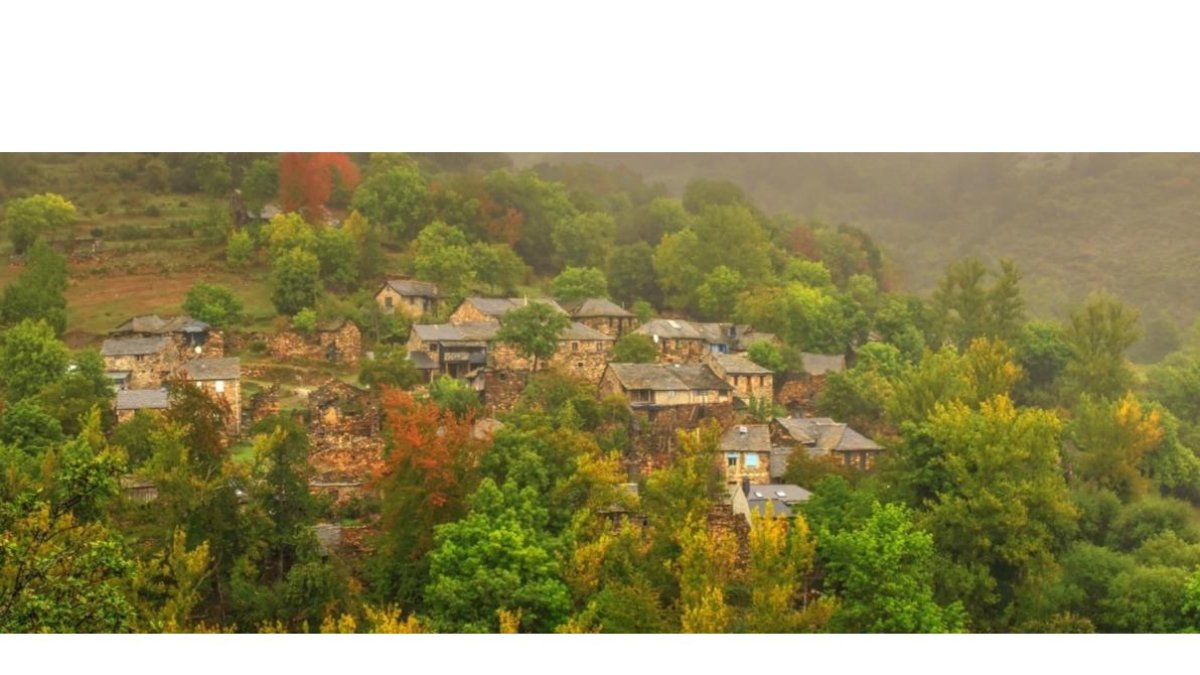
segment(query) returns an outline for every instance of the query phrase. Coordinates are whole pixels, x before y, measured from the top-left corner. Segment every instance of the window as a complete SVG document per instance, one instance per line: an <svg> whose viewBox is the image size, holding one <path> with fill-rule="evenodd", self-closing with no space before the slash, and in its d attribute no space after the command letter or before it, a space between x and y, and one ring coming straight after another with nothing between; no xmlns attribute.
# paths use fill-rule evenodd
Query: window
<svg viewBox="0 0 1200 675"><path fill-rule="evenodd" d="M754 469L758 468L759 464L759 458L758 453L747 453L745 464L747 469Z"/></svg>
<svg viewBox="0 0 1200 675"><path fill-rule="evenodd" d="M389 309L393 309L393 298L389 296L388 295L385 299L385 307Z"/></svg>
<svg viewBox="0 0 1200 675"><path fill-rule="evenodd" d="M736 468L738 464L738 453L727 453L727 466L731 468Z"/></svg>
<svg viewBox="0 0 1200 675"><path fill-rule="evenodd" d="M579 342L575 341L574 340L571 344L571 351L574 352L578 352L579 350Z"/></svg>
<svg viewBox="0 0 1200 675"><path fill-rule="evenodd" d="M595 344L596 348L595 351L598 353L602 353L604 350L604 343L599 341Z"/></svg>
<svg viewBox="0 0 1200 675"><path fill-rule="evenodd" d="M217 380L214 384L214 388L217 393L223 393L225 390L225 382L222 380Z"/></svg>

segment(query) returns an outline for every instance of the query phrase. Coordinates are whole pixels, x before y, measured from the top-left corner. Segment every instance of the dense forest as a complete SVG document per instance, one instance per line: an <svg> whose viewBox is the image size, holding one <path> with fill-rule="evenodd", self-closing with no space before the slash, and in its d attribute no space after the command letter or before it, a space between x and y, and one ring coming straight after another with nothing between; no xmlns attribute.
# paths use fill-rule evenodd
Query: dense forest
<svg viewBox="0 0 1200 675"><path fill-rule="evenodd" d="M206 154L0 155L5 267L0 285L0 631L23 632L1181 632L1200 629L1200 338L1178 327L1192 316L1182 245L1133 257L1131 240L1081 235L1115 231L1111 204L1184 210L1193 158L930 157L910 159L780 156L760 165L731 156L701 170L668 155L643 162L645 175L596 163L502 155ZM423 385L404 348L412 322L382 311L373 297L384 277L434 281L446 299L434 323L470 295L613 299L637 315L742 323L778 336L781 345L751 349L751 360L779 374L803 372L803 353L845 354L849 368L830 374L816 403L818 413L849 424L887 449L867 472L795 453L786 480L813 493L790 520L754 514L745 546L705 523L725 495L715 424L682 433L667 466L630 477L621 462L632 434L628 402L553 370L538 371L492 433L481 435L478 393L448 376ZM312 492L305 411L287 400L236 438L225 432L221 407L191 383L172 385L170 407L117 424L98 344L107 330L137 313L181 311L237 336L348 319L361 326L372 355L355 371L277 364L253 338L237 342L263 385L331 374L369 388L383 411L384 460L363 497L339 504ZM536 359L559 326L534 303L505 320L498 338ZM315 525L329 522L365 524L362 555L345 559L322 550ZM1122 228L1170 243L1187 221L1156 209ZM1131 198L1122 176L1141 171L1179 195ZM1135 287L1149 258L1164 278L1153 301ZM622 361L653 361L634 335L616 345ZM1049 276L1057 251L1085 257L1070 276ZM1010 223L1036 224L1048 208L1062 217L1034 238ZM130 498L133 483L157 487L151 503ZM781 166L804 167L791 189ZM100 239L105 251L97 259L79 252ZM769 405L746 416L768 420L780 412Z"/></svg>
<svg viewBox="0 0 1200 675"><path fill-rule="evenodd" d="M931 292L942 268L959 257L978 256L990 261L1011 258L1022 268L1029 309L1037 316L1063 318L1093 290L1104 289L1141 308L1144 329L1160 332L1191 325L1200 310L1194 289L1199 281L1190 264L1190 249L1178 244L1194 238L1200 206L1195 186L1200 178L1200 158L1191 154L1101 153L787 154L639 154L513 155L519 166L535 166L539 163L589 162L612 168L626 167L679 192L688 181L698 178L734 180L764 209L789 212L833 223L851 223L870 233L884 246L894 270L913 292ZM1136 348L1133 357L1148 362L1162 355Z"/></svg>

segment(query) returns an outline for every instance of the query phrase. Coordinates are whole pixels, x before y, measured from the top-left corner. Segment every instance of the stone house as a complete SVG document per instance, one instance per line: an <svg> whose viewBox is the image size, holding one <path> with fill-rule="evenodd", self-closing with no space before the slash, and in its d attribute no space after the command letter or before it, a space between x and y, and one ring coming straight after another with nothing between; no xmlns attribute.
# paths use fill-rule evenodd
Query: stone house
<svg viewBox="0 0 1200 675"><path fill-rule="evenodd" d="M566 314L565 310L553 300L544 298L498 298L468 297L461 302L448 318L449 323L454 324L486 322L498 322L503 315L512 309L527 305L533 301L550 305L559 312Z"/></svg>
<svg viewBox="0 0 1200 675"><path fill-rule="evenodd" d="M128 389L150 389L160 387L172 374L180 361L180 354L169 337L161 335L148 337L137 336L109 338L102 343L101 350L106 372L113 379L123 383Z"/></svg>
<svg viewBox="0 0 1200 675"><path fill-rule="evenodd" d="M374 297L386 315L399 311L414 320L426 315L436 313L440 297L437 286L433 283L406 279L390 279L384 283Z"/></svg>
<svg viewBox="0 0 1200 675"><path fill-rule="evenodd" d="M380 409L368 390L359 388L336 379L330 379L319 387L310 392L307 397L307 405L309 416L310 437L316 439L334 435L345 435L371 437L378 435L380 428Z"/></svg>
<svg viewBox="0 0 1200 675"><path fill-rule="evenodd" d="M594 383L598 382L611 358L615 337L575 321L559 334L557 350L550 358L538 363L539 368L553 368ZM532 359L525 356L514 346L497 340L493 336L487 351L487 364L490 369L513 371L528 371L533 367Z"/></svg>
<svg viewBox="0 0 1200 675"><path fill-rule="evenodd" d="M115 405L117 422L122 423L132 419L138 410L165 410L169 408L169 396L167 390L160 388L152 389L129 389L118 391L116 395Z"/></svg>
<svg viewBox="0 0 1200 675"><path fill-rule="evenodd" d="M673 319L654 319L633 330L634 333L649 335L659 350L658 361L662 363L699 363L710 350L709 345L710 335L696 326L693 322Z"/></svg>
<svg viewBox="0 0 1200 675"><path fill-rule="evenodd" d="M720 377L732 386L736 397L745 401L752 397L774 401L774 376L773 371L760 366L744 356L737 354L710 354L705 357L704 362Z"/></svg>
<svg viewBox="0 0 1200 675"><path fill-rule="evenodd" d="M239 433L241 418L241 372L240 359L235 357L193 359L184 363L179 370L180 379L194 384L207 394L226 408L227 422L230 430L235 434Z"/></svg>
<svg viewBox="0 0 1200 675"><path fill-rule="evenodd" d="M560 303L574 321L613 337L619 337L631 331L637 327L638 321L635 315L609 300L604 298L590 298Z"/></svg>
<svg viewBox="0 0 1200 675"><path fill-rule="evenodd" d="M865 470L872 469L883 448L873 441L854 430L844 423L836 422L830 418L814 417L799 418L791 417L778 417L772 422L773 462L785 462L790 452L802 449L812 457L823 458L833 458L843 465ZM785 458L776 460L776 453Z"/></svg>
<svg viewBox="0 0 1200 675"><path fill-rule="evenodd" d="M609 363L598 386L601 396L620 395L628 401L633 417L633 432L637 457L633 458L643 470L664 466L674 445L676 431L695 429L711 418L724 427L733 420L732 388L706 365L678 364L625 364Z"/></svg>
<svg viewBox="0 0 1200 675"><path fill-rule="evenodd" d="M353 322L343 318L319 324L311 336L305 336L293 330L288 330L277 333L269 338L269 351L276 360L298 359L313 361L326 361L344 364L353 367L357 366L362 352L362 337L360 328Z"/></svg>
<svg viewBox="0 0 1200 675"><path fill-rule="evenodd" d="M752 484L747 480L731 490L733 512L744 517L747 523L752 523L751 514L755 512L760 516L765 516L769 504L774 518L791 518L795 514L794 509L811 498L811 493L803 488L795 485L774 483L766 484Z"/></svg>
<svg viewBox="0 0 1200 675"><path fill-rule="evenodd" d="M728 428L720 440L720 451L724 459L726 483L741 484L745 479L752 483L764 484L770 482L769 466L771 451L771 441L768 424L754 424L750 425L738 425Z"/></svg>
<svg viewBox="0 0 1200 675"><path fill-rule="evenodd" d="M462 379L473 379L487 363L488 346L499 329L499 323L485 321L454 324L416 324L412 326L406 348L415 366L427 374L430 380L437 374L443 374Z"/></svg>
<svg viewBox="0 0 1200 675"><path fill-rule="evenodd" d="M223 337L220 331L214 329L208 324L185 315L180 315L164 318L154 314L134 316L111 331L110 336L115 338L132 337L165 337L170 340L180 359L220 357L224 355Z"/></svg>

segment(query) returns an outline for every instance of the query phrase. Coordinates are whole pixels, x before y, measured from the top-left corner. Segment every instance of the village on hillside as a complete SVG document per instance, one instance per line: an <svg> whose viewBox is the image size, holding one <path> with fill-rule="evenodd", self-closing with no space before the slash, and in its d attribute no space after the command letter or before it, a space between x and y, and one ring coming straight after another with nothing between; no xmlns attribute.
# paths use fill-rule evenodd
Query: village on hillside
<svg viewBox="0 0 1200 675"><path fill-rule="evenodd" d="M1017 260L966 257L949 264L930 293L905 288L903 266L862 227L764 210L740 184L696 177L675 191L625 168L546 162L521 168L508 156L376 153L53 153L0 158L0 632L661 633L1180 631L1195 629L1200 605L1200 323L1187 334L1102 291L1081 299L1062 317L1031 313Z"/></svg>
<svg viewBox="0 0 1200 675"><path fill-rule="evenodd" d="M467 297L449 311L444 323L424 323L441 312L441 295L433 282L399 278L384 281L375 296L383 313L401 312L413 321L406 347L408 360L421 375L420 391L439 377L455 378L477 392L481 413L475 424L482 435L502 424L497 418L512 409L532 375L549 370L588 383L599 397L614 397L629 409L629 446L623 454L629 490L636 492L639 478L670 463L678 434L716 423L722 431L718 455L713 458L730 488L722 508L737 517L713 513L713 523L734 523L744 548L753 509L763 514L770 503L775 518L787 518L793 506L810 496L807 487L783 483L791 454L796 453L868 472L884 448L842 422L813 415L813 403L828 373L844 371L846 354L804 354L805 373L779 374L754 362L746 353L756 341L778 346L779 338L744 325L657 317L641 323L634 314L606 298L588 298L560 303L550 298ZM101 347L106 376L113 382L117 423L130 421L139 410L165 410L171 405L170 384L193 383L222 406L232 443L257 420L278 411L278 384L243 398L241 358L226 355L228 343L222 331L190 317L134 316L113 329ZM309 485L315 493L328 492L340 501L362 496L383 463L384 444L380 432L379 392L333 379L306 391L299 408L313 442L309 459L315 474ZM374 355L363 352L361 330L351 321L318 326L308 337L289 330L270 335L240 337L267 343L270 359L281 363L322 361L351 368ZM570 319L558 333L551 356L538 360L497 336L507 314L532 302ZM614 342L626 335L644 336L655 348L653 362L625 363L614 360ZM319 522L323 542L341 542L341 525ZM129 475L125 485L152 500L152 486Z"/></svg>

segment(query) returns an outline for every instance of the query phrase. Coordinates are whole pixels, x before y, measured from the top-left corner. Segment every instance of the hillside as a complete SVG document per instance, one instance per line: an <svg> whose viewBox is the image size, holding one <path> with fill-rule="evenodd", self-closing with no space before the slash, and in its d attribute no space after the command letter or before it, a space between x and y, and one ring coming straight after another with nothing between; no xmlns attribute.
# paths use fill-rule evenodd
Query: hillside
<svg viewBox="0 0 1200 675"><path fill-rule="evenodd" d="M1035 313L1059 315L1093 289L1108 289L1152 316L1164 309L1179 325L1189 325L1200 310L1200 271L1193 263L1200 219L1200 156L1168 154L1035 155L1031 154L610 154L512 154L516 164L583 162L626 167L667 185L675 195L692 178L725 178L740 184L762 208L859 226L879 241L911 290L927 292L949 262L967 255L1013 258L1025 275L1025 295Z"/></svg>

